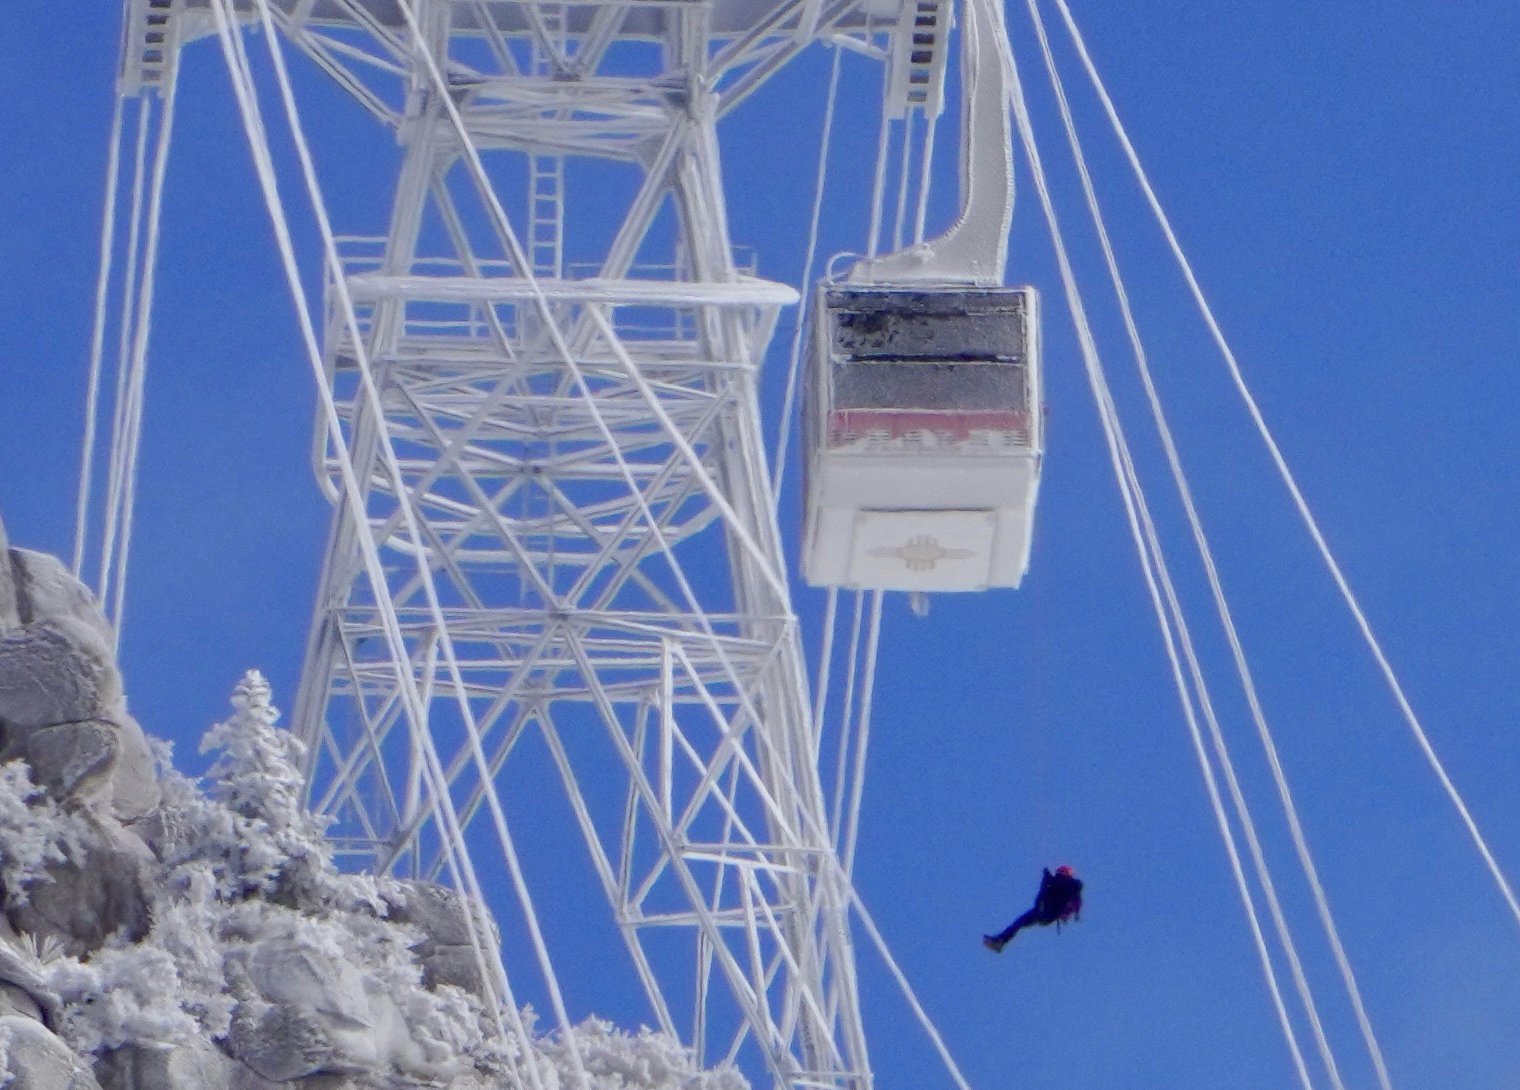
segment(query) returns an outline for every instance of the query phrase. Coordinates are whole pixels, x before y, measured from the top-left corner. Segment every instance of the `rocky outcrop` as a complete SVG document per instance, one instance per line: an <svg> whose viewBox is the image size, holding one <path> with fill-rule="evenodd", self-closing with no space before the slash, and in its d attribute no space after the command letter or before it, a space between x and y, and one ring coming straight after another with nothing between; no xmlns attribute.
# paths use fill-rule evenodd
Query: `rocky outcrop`
<svg viewBox="0 0 1520 1090"><path fill-rule="evenodd" d="M76 954L96 948L114 934L136 940L147 931L148 902L142 881L142 866L153 858L146 845L126 828L158 805L158 788L145 735L126 711L121 676L114 659L112 630L87 589L52 556L7 546L0 554L0 762L22 759L49 806L66 809L78 834L69 851L50 861L45 876L28 890L4 889L6 923L17 932Z"/></svg>
<svg viewBox="0 0 1520 1090"><path fill-rule="evenodd" d="M10 555L9 544L4 525L0 522L0 631L14 629L21 624L20 613Z"/></svg>
<svg viewBox="0 0 1520 1090"><path fill-rule="evenodd" d="M9 1073L10 1079L5 1083L7 1090L101 1090L90 1066L56 1035L50 1032L39 1022L25 1016L0 1016L0 1069Z"/></svg>
<svg viewBox="0 0 1520 1090"><path fill-rule="evenodd" d="M397 923L414 928L421 937L413 949L423 971L423 979L427 986L450 985L478 995L486 995L492 989L481 979L480 958L471 939L469 903L454 890L429 883L410 882L399 884L387 894L387 917ZM498 942L493 920L477 907L475 913L475 926Z"/></svg>
<svg viewBox="0 0 1520 1090"><path fill-rule="evenodd" d="M208 1090L263 1090L270 1085L239 1069L241 1065L210 1042L195 1042L171 1048L150 1048L126 1046L106 1051L94 1062L94 1073L102 1090L185 1090L192 1087Z"/></svg>
<svg viewBox="0 0 1520 1090"><path fill-rule="evenodd" d="M410 949L421 941L432 951L457 945L461 927L441 908L403 924L384 919L389 903L453 904L449 894L337 873L317 824L299 810L294 742L275 728L266 685L254 674L239 688L234 718L218 728L220 743L235 752L219 761L224 798L209 797L185 778L157 767L145 733L127 710L111 629L87 590L51 556L10 547L0 527L0 1084L11 1090L258 1090L447 1084L470 1072L490 1085L490 1060L461 1054L483 1042L478 1001L438 991ZM459 1054L440 1065L425 1039L453 1014ZM265 781L283 789L260 796Z"/></svg>
<svg viewBox="0 0 1520 1090"><path fill-rule="evenodd" d="M299 744L278 726L267 683L251 672L234 691L232 716L206 734L217 755L207 790L156 761L147 736L127 710L112 632L87 589L51 556L9 547L0 525L0 1087L10 1090L482 1090L573 1085L578 1070L592 1073L591 1090L741 1090L733 1072L701 1073L674 1041L646 1033L632 1037L591 1022L574 1060L564 1039L505 1039L495 1016L496 989L481 978L479 948L496 944L493 922L484 908L438 886L338 872L319 823L300 807Z"/></svg>
<svg viewBox="0 0 1520 1090"><path fill-rule="evenodd" d="M0 637L0 716L9 730L25 734L49 726L108 716L117 709L122 695L120 677L111 658L110 649L95 632L69 618L48 618L32 622Z"/></svg>
<svg viewBox="0 0 1520 1090"><path fill-rule="evenodd" d="M127 823L142 819L158 805L158 789L146 735L126 710L121 674L114 660L114 633L87 590L56 558L35 551L7 547L0 551L0 760L25 758L39 783L63 798L78 799Z"/></svg>

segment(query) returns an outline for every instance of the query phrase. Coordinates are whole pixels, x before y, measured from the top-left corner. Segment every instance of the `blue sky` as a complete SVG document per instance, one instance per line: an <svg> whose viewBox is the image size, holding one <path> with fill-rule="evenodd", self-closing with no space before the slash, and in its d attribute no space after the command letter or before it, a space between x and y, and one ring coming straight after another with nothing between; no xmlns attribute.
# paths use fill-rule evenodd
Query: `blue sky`
<svg viewBox="0 0 1520 1090"><path fill-rule="evenodd" d="M1500 2L1205 5L1158 0L1141 8L1093 4L1077 11L1093 51L1261 404L1430 734L1503 864L1520 869L1517 592L1520 305L1520 12ZM1011 275L1047 293L1048 454L1031 571L1021 591L937 599L925 621L889 601L859 868L860 888L974 1086L1283 1087L1293 1080L1177 707L1034 204L1025 187L1017 213ZM1296 796L1397 1087L1520 1083L1520 934L1417 752L1259 449L1087 97L1077 96L1141 318ZM242 668L261 666L290 703L326 522L306 465L312 397L217 55L204 46L191 55L171 180L124 655L133 710L151 731L178 739L185 764ZM104 3L0 44L0 241L0 512L17 544L68 552L118 24ZM797 278L826 58L814 53L736 112L723 136L735 241L757 246L765 275ZM1375 1085L1290 853L1240 700L1223 700L1226 722L1349 1086ZM1083 924L1063 934L1034 933L994 958L976 940L1024 907L1043 863L1072 862L1090 884ZM865 67L853 60L823 252L859 246L865 199L847 183L875 139ZM866 1007L882 1087L942 1083L882 976L868 967ZM1154 495L1163 490L1128 362L1116 352L1109 363ZM1058 132L1033 91L1062 207L1075 208ZM360 160L375 136L334 131L331 148ZM1084 284L1101 287L1091 244L1077 243ZM821 596L800 590L797 608L816 630ZM1012 22L1021 59L1032 61L1021 4ZM1162 517L1179 562L1186 550L1173 512ZM797 501L786 497L782 525L795 547ZM1183 592L1202 608L1195 576Z"/></svg>

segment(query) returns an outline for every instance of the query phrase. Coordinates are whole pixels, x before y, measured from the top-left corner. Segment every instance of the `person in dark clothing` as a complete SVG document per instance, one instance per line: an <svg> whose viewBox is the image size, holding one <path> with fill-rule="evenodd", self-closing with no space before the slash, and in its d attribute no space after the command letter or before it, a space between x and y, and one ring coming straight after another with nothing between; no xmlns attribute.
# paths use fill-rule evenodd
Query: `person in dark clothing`
<svg viewBox="0 0 1520 1090"><path fill-rule="evenodd" d="M1049 868L1044 869L1040 887L1033 906L997 935L984 935L983 944L994 952L1000 953L1005 945L1023 928L1031 925L1046 926L1080 918L1083 884L1069 865L1060 865L1053 874Z"/></svg>

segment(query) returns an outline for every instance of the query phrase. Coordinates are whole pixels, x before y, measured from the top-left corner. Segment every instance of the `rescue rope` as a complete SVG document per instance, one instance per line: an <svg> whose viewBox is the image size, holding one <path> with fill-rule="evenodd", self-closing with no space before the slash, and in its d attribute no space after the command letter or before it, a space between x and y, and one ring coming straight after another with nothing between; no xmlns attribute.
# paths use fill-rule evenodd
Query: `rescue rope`
<svg viewBox="0 0 1520 1090"><path fill-rule="evenodd" d="M812 714L812 723L815 765L821 767L821 750L822 730L829 691L832 669L833 648L837 624L839 590L838 586L827 588L824 623L821 641L819 663L813 690L814 700Z"/></svg>
<svg viewBox="0 0 1520 1090"><path fill-rule="evenodd" d="M1328 907L1244 652L1241 641L1225 596L1209 541L1204 531L1170 426L1162 407L1086 159L1036 0L1026 0L1041 48L1091 218L1099 240L1140 376L1170 469L1209 581L1217 614L1229 640L1239 678L1268 759L1302 867L1314 891L1323 924L1355 1007L1361 1004L1360 993ZM1253 863L1323 1061L1334 1086L1343 1086L1339 1072L1243 795L1231 761L1227 758L1222 731L1205 689L1200 688L1207 722L1253 859ZM1381 1052L1368 1024L1363 1030L1377 1067L1383 1069Z"/></svg>
<svg viewBox="0 0 1520 1090"><path fill-rule="evenodd" d="M925 238L928 201L931 188L932 171L939 113L926 111L927 118L920 156L919 185L913 237L913 245L923 244Z"/></svg>
<svg viewBox="0 0 1520 1090"><path fill-rule="evenodd" d="M845 683L841 706L838 749L833 804L830 812L832 824L830 842L837 847L841 842L845 820L844 803L849 765L848 755L852 746L853 716L859 668L859 656L865 593L856 589L854 593L853 621L846 660Z"/></svg>
<svg viewBox="0 0 1520 1090"><path fill-rule="evenodd" d="M1108 452L1163 640L1186 723L1210 801L1283 1034L1304 1090L1314 1090L1275 972L1232 829L1207 752L1184 671L1173 626L1177 619L1168 599L1163 598L1162 587L1171 588L1165 562L1109 388L1050 193L1012 51L1005 41L1003 51L1012 107L1050 234L1089 382L1103 429ZM1004 29L1000 17L993 22L1000 31Z"/></svg>
<svg viewBox="0 0 1520 1090"><path fill-rule="evenodd" d="M901 142L898 184L892 242L892 252L900 251L904 245L904 236L911 189L914 116L914 111L909 108L902 120Z"/></svg>
<svg viewBox="0 0 1520 1090"><path fill-rule="evenodd" d="M865 770L875 689L875 682L882 618L883 592L876 589L871 596L871 608L855 746L851 796L848 820L843 847L842 864L845 876L849 878L853 872L853 864L858 841L859 823L863 800Z"/></svg>
<svg viewBox="0 0 1520 1090"><path fill-rule="evenodd" d="M884 216L886 177L891 137L891 118L885 84L890 74L884 64L883 77L882 108L872 195L867 251L867 256L873 258L880 252L882 221ZM868 33L870 28L868 18Z"/></svg>

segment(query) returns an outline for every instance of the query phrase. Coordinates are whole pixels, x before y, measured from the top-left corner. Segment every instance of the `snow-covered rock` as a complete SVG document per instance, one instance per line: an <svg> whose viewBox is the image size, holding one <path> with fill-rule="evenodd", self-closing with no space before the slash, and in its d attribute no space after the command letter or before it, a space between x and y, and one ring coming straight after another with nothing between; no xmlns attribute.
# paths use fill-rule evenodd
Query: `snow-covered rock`
<svg viewBox="0 0 1520 1090"><path fill-rule="evenodd" d="M68 851L63 859L45 865L42 878L27 890L24 902L11 907L7 914L15 930L45 940L52 938L73 954L98 948L111 938L139 941L150 929L147 867L153 862L143 843L112 820L83 810L69 816L80 824L79 846Z"/></svg>
<svg viewBox="0 0 1520 1090"><path fill-rule="evenodd" d="M580 1071L592 1076L584 1090L744 1090L733 1071L702 1072L678 1043L647 1031L632 1036L592 1020L567 1037L516 1038L501 1029L496 989L481 979L476 941L495 942L494 924L485 908L437 885L339 872L319 821L301 806L300 744L280 727L267 682L252 672L234 689L232 716L208 730L205 748L216 754L206 787L179 774L127 711L110 628L87 590L52 557L9 547L0 526L0 1090L501 1090L522 1085L525 1064L547 1090L580 1090Z"/></svg>
<svg viewBox="0 0 1520 1090"><path fill-rule="evenodd" d="M122 822L130 825L156 812L162 800L156 769L156 763L149 740L137 720L123 710L107 722L115 731L117 758L111 777L110 805L112 814Z"/></svg>
<svg viewBox="0 0 1520 1090"><path fill-rule="evenodd" d="M120 757L120 743L115 725L101 720L88 720L43 727L30 732L25 738L24 755L38 784L63 797L108 803L112 777Z"/></svg>
<svg viewBox="0 0 1520 1090"><path fill-rule="evenodd" d="M451 985L483 997L494 992L481 977L480 957L471 941L468 901L452 889L429 882L407 881L394 884L385 894L389 920L414 928L421 936L412 949L423 968L423 978L426 986ZM475 925L495 943L500 942L490 915L476 905L474 909Z"/></svg>
<svg viewBox="0 0 1520 1090"><path fill-rule="evenodd" d="M356 967L311 944L283 936L264 941L255 946L248 962L249 976L265 1001L284 1008L308 1009L328 1023L346 1029L370 1029L375 1021L365 994L363 978Z"/></svg>
<svg viewBox="0 0 1520 1090"><path fill-rule="evenodd" d="M155 810L159 800L151 753L141 728L126 711L121 677L113 657L114 633L88 589L55 558L29 550L8 547L0 527L0 761L21 757L29 763L36 781L62 797L85 803L130 824Z"/></svg>
<svg viewBox="0 0 1520 1090"><path fill-rule="evenodd" d="M101 1090L89 1064L40 1023L24 1017L0 1016L0 1083L8 1090Z"/></svg>
<svg viewBox="0 0 1520 1090"><path fill-rule="evenodd" d="M0 631L18 626L21 622L7 536L3 522L0 522Z"/></svg>
<svg viewBox="0 0 1520 1090"><path fill-rule="evenodd" d="M161 801L153 758L146 736L133 717L123 713L110 718L60 722L23 731L16 728L9 732L8 743L0 748L0 759L25 758L35 781L59 797L70 799L130 824L152 813Z"/></svg>
<svg viewBox="0 0 1520 1090"><path fill-rule="evenodd" d="M92 632L100 644L108 648L114 645L114 631L100 610L92 593L56 558L48 554L26 549L8 549L20 624L27 624L42 618L67 619L77 622Z"/></svg>
<svg viewBox="0 0 1520 1090"><path fill-rule="evenodd" d="M169 1049L125 1046L104 1052L95 1061L94 1070L102 1090L185 1090L192 1087L203 1090L254 1090L250 1080L237 1081L240 1064L210 1042L197 1041Z"/></svg>
<svg viewBox="0 0 1520 1090"><path fill-rule="evenodd" d="M92 627L70 617L40 619L0 634L0 722L10 731L28 731L61 723L76 722L105 716L116 710L122 695L121 679L109 649Z"/></svg>
<svg viewBox="0 0 1520 1090"><path fill-rule="evenodd" d="M278 936L258 942L246 960L247 978L259 994L256 999L243 1002L234 1018L229 1043L232 1053L265 1078L278 1082L319 1074L358 1074L382 1066L382 1059L389 1059L390 1045L379 1032L381 1020L367 995L366 980L358 967L296 936ZM403 1021L384 1027L409 1042L409 1033Z"/></svg>
<svg viewBox="0 0 1520 1090"><path fill-rule="evenodd" d="M41 1006L25 989L7 982L0 982L0 1016L8 1016L19 1015L41 1023L44 1017Z"/></svg>
<svg viewBox="0 0 1520 1090"><path fill-rule="evenodd" d="M234 1021L228 1042L233 1055L261 1077L273 1082L285 1082L317 1074L356 1074L365 1070L374 1056L351 1057L343 1052L322 1020L309 1010L266 1005L255 1012L244 1007Z"/></svg>

